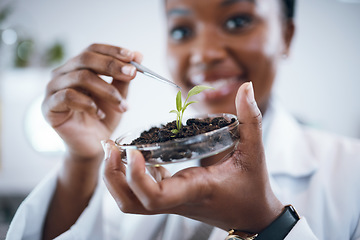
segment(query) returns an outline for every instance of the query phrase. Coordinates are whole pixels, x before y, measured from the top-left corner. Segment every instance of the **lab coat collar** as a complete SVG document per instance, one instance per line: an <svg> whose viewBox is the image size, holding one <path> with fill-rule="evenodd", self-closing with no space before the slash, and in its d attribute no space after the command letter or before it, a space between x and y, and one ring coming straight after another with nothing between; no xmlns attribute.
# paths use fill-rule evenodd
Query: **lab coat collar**
<svg viewBox="0 0 360 240"><path fill-rule="evenodd" d="M302 125L301 125L281 107L278 102L272 101L265 115L265 121L267 121L267 129L264 129L265 132L264 136L265 148L268 170L270 175L286 175L294 177L305 177L313 174L317 170L318 166L312 147L309 143Z"/></svg>

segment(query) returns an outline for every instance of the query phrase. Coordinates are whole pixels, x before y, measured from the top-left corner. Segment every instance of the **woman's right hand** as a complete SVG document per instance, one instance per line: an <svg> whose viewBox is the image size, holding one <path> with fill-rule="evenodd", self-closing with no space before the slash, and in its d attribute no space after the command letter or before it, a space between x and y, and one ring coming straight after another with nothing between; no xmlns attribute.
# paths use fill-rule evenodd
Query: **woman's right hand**
<svg viewBox="0 0 360 240"><path fill-rule="evenodd" d="M132 61L141 62L142 58L141 54L136 52L132 52L126 49L109 45L97 44L93 44L86 49L79 55L71 59L63 65L53 71L52 79L49 83L46 90L46 96L42 106L43 114L47 120L65 142L70 156L82 159L86 159L101 158L103 152L100 141L109 138L119 122L122 114L126 109L126 105L125 98L127 94L129 82L136 76L136 68L128 62ZM106 82L98 75L105 75L113 78L112 84Z"/></svg>
<svg viewBox="0 0 360 240"><path fill-rule="evenodd" d="M128 62L133 61L140 63L142 58L141 54L118 47L100 44L92 44L79 55L71 59L63 65L53 71L53 76L47 87L42 109L47 120L65 142L67 146L67 155L58 176L57 186L48 210L47 216L44 223L43 239L52 239L66 231L73 225L89 203L98 181L98 172L103 153L100 141L109 138L119 122L122 114L126 109L125 98L127 94L129 82L136 76L136 69ZM104 75L114 78L112 82L108 83L99 76Z"/></svg>

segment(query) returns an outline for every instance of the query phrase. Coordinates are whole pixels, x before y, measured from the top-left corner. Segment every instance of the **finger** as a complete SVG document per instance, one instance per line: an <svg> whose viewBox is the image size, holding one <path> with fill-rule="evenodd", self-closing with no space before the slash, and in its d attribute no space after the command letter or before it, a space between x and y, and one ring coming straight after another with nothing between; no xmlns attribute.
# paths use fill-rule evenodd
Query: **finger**
<svg viewBox="0 0 360 240"><path fill-rule="evenodd" d="M62 66L53 72L54 76L56 76L70 72L75 70L84 69L88 69L102 75L111 76L115 79L129 82L131 80L136 76L136 68L132 65L126 62L122 61L115 57L87 50L83 52L83 53L67 62Z"/></svg>
<svg viewBox="0 0 360 240"><path fill-rule="evenodd" d="M126 180L126 169L125 165L121 162L121 154L119 150L115 146L113 141L110 140L102 142L105 154L105 164L103 178L106 185L110 193L116 201L117 205L119 206L120 210L126 213L148 213L145 209L141 204L129 187Z"/></svg>
<svg viewBox="0 0 360 240"><path fill-rule="evenodd" d="M139 63L141 63L142 59L142 54L138 52L132 51L128 49L120 47L113 46L104 44L93 44L88 47L89 52L90 51L96 52L98 53L111 56L119 59L125 62L135 61Z"/></svg>
<svg viewBox="0 0 360 240"><path fill-rule="evenodd" d="M141 63L143 59L143 55L139 52L136 52L135 50L134 55L134 61L140 64L141 64Z"/></svg>
<svg viewBox="0 0 360 240"><path fill-rule="evenodd" d="M145 208L151 211L162 211L166 212L166 210L173 208L182 204L191 202L197 199L203 199L210 191L211 180L208 181L204 179L207 175L202 172L207 170L203 168L186 169L183 173L176 175L176 177L167 178L159 182L154 181L145 171L145 161L141 153L136 150L128 150L127 153L128 158L127 179L129 186Z"/></svg>
<svg viewBox="0 0 360 240"><path fill-rule="evenodd" d="M116 147L113 141L111 140L105 140L101 142L101 143L103 147L105 155L104 154L105 168L105 173L109 173L111 174L115 172L125 176L126 174L126 168L124 164L122 163L121 158L121 153Z"/></svg>
<svg viewBox="0 0 360 240"><path fill-rule="evenodd" d="M262 118L261 113L258 107L254 97L254 93L253 86L251 82L247 82L242 85L239 89L236 98L236 105L238 121L239 121L240 142L261 142L262 136Z"/></svg>
<svg viewBox="0 0 360 240"><path fill-rule="evenodd" d="M127 62L134 61L140 64L141 64L142 60L143 60L143 56L140 52L134 51L124 48L101 44L92 44L88 49L88 50L96 52L102 54L111 56L117 58L122 61ZM117 82L116 80L115 83Z"/></svg>
<svg viewBox="0 0 360 240"><path fill-rule="evenodd" d="M159 182L164 179L167 178L171 177L171 175L169 171L165 168L161 166L148 166L147 169L148 171L154 179L158 182Z"/></svg>
<svg viewBox="0 0 360 240"><path fill-rule="evenodd" d="M101 79L98 75L91 71L87 70L78 70L60 76L56 78L48 84L47 90L47 94L52 94L62 89L72 88L75 89L80 89L102 101L106 101L110 103L120 112L126 111L126 101L122 97L118 89L113 85L108 83Z"/></svg>
<svg viewBox="0 0 360 240"><path fill-rule="evenodd" d="M63 114L67 115L72 111L85 112L92 116L96 118L103 119L105 118L105 113L100 109L97 106L93 99L88 96L73 89L64 89L46 98L48 100L43 102L43 108L44 114L53 126L57 126L57 124L52 117L55 114ZM54 119L60 119L59 117Z"/></svg>

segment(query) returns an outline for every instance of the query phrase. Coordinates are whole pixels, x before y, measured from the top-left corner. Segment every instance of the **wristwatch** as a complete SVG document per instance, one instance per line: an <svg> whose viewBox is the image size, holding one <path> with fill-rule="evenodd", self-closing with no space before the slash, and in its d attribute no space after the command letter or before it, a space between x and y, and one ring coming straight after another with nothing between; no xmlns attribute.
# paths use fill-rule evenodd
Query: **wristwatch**
<svg viewBox="0 0 360 240"><path fill-rule="evenodd" d="M229 231L229 235L228 235L225 240L254 240L259 235L257 234L249 233L236 230L232 229Z"/></svg>
<svg viewBox="0 0 360 240"><path fill-rule="evenodd" d="M294 207L291 205L286 205L282 213L267 227L259 233L249 233L238 230L230 229L229 234L225 240L283 240L291 230L296 223L297 223L300 218Z"/></svg>

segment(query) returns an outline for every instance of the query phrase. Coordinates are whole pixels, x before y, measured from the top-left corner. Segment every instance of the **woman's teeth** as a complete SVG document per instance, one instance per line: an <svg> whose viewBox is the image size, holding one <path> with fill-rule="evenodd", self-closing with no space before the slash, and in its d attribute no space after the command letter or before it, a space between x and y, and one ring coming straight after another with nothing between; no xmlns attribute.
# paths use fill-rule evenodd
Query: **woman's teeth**
<svg viewBox="0 0 360 240"><path fill-rule="evenodd" d="M218 79L214 81L205 81L200 84L215 88L215 90L218 89L220 89L227 86L232 84L236 82L237 82L237 77L233 77L229 78L224 78Z"/></svg>

